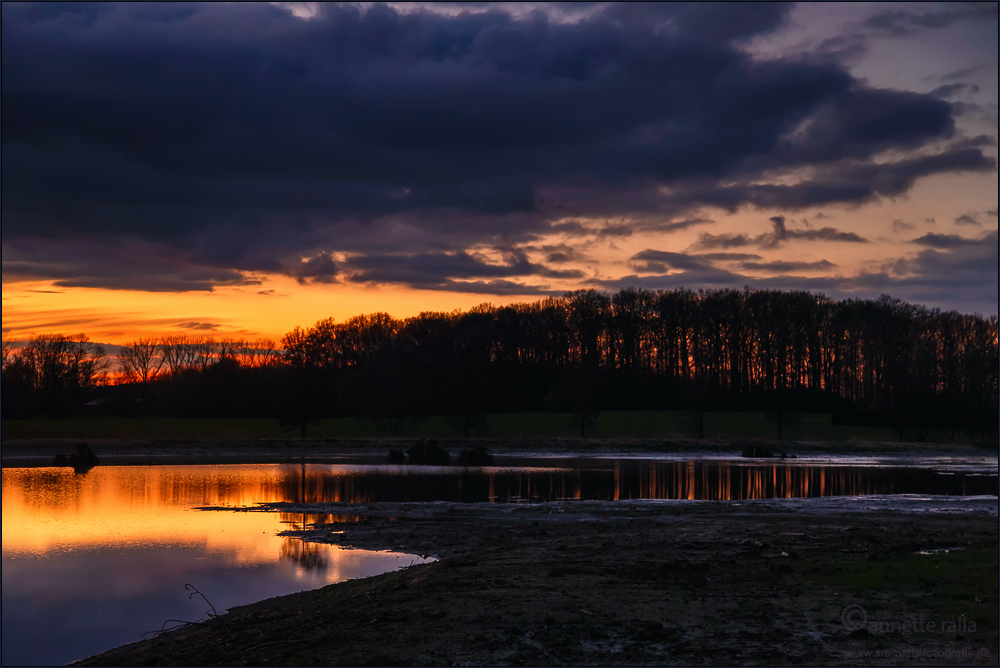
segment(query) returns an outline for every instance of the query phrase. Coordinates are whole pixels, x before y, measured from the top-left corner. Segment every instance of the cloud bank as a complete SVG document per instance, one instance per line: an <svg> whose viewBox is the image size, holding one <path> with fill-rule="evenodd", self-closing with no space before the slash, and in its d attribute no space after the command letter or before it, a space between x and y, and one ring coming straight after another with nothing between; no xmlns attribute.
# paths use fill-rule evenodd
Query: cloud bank
<svg viewBox="0 0 1000 668"><path fill-rule="evenodd" d="M577 248L554 250L531 262L519 248L556 234L621 239L639 231L667 233L713 222L696 213L708 206L731 211L751 206L792 212L814 206L861 204L903 194L925 175L994 171L996 161L955 131L959 107L945 99L962 89L945 87L927 94L872 88L822 53L756 60L741 47L747 39L770 35L784 24L790 6L780 4L606 5L571 20L542 12L399 10L386 6L319 5L308 20L274 5L157 4L3 5L2 46L2 236L4 276L54 279L57 285L180 291L259 282L260 275L283 274L304 282L364 282L509 294L544 293L546 280L583 278L579 271L554 267L580 255ZM770 247L820 240L865 244L867 238L832 227L792 229L778 215L766 235L702 234L701 248ZM872 30L901 32L954 17L890 12L870 20ZM699 273L707 284L727 277L716 265L665 257L634 260ZM931 246L918 256L935 268L940 249ZM476 255L484 247L503 256L501 263ZM757 271L778 273L783 265L758 263ZM578 221L608 219L598 229Z"/></svg>

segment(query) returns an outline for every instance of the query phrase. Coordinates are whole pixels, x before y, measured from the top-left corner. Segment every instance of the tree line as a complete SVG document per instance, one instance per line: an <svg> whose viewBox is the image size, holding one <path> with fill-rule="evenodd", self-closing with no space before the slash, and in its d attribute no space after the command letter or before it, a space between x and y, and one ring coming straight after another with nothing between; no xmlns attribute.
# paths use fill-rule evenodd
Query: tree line
<svg viewBox="0 0 1000 668"><path fill-rule="evenodd" d="M600 409L766 410L779 416L802 411L832 412L842 419L894 425L903 437L920 438L930 427L995 434L998 422L998 318L929 309L883 295L877 299L837 300L803 291L752 290L647 290L627 287L611 294L587 289L530 303L497 306L484 304L464 312L428 312L401 320L384 313L359 315L338 324L332 318L294 329L280 343L165 337L127 343L118 356L119 372L113 381L144 401L147 413L209 416L272 415L304 430L310 420L333 416L371 417L392 432L419 415L451 415L466 432L476 431L485 413L547 410L574 413L582 428ZM25 347L4 360L4 416L9 416L8 369L24 369ZM38 375L32 387L43 396L47 380ZM78 365L77 400L86 386ZM230 401L210 393L229 392Z"/></svg>
<svg viewBox="0 0 1000 668"><path fill-rule="evenodd" d="M282 363L281 354L272 339L260 338L254 340L177 335L141 338L126 342L111 356L101 344L92 343L87 335L44 334L33 336L18 348L5 333L3 344L3 418L22 418L39 416L62 417L77 415L147 415L189 417L239 417L248 409L246 391L239 388L248 381L258 395L271 393L276 376L261 379L261 371L277 369Z"/></svg>

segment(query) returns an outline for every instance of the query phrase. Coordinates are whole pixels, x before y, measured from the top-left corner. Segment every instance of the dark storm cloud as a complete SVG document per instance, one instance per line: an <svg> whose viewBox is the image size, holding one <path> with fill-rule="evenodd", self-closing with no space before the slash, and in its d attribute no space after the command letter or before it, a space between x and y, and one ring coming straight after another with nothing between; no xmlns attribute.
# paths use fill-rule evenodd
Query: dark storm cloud
<svg viewBox="0 0 1000 668"><path fill-rule="evenodd" d="M854 243L868 243L868 239L851 232L842 232L835 228L825 227L820 229L800 230L792 230L786 231L785 239L821 240Z"/></svg>
<svg viewBox="0 0 1000 668"><path fill-rule="evenodd" d="M508 279L521 278L577 279L584 277L580 270L555 270L530 261L522 249L511 249L505 252L505 264L495 264L463 251L452 253L435 252L415 254L361 255L349 258L341 262L346 280L356 283L383 284L399 284L418 289L451 289L458 285L465 292L482 292L492 294L528 294L545 292L543 287L515 283ZM520 285L521 293L514 287Z"/></svg>
<svg viewBox="0 0 1000 668"><path fill-rule="evenodd" d="M750 253L736 253L721 252L717 253L700 253L695 257L710 261L742 261L757 260L761 259L761 255Z"/></svg>
<svg viewBox="0 0 1000 668"><path fill-rule="evenodd" d="M915 225L907 222L900 219L895 219L892 223L893 231L897 232L904 231L913 230L915 227Z"/></svg>
<svg viewBox="0 0 1000 668"><path fill-rule="evenodd" d="M727 233L716 235L708 233L702 233L695 245L696 248L706 249L719 248L734 248L752 245L755 241L750 236L744 233L737 234Z"/></svg>
<svg viewBox="0 0 1000 668"><path fill-rule="evenodd" d="M967 78L971 75L990 68L989 64L983 63L974 66L953 71L940 75L932 75L924 78L924 81L954 81Z"/></svg>
<svg viewBox="0 0 1000 668"><path fill-rule="evenodd" d="M530 250L536 250L544 254L546 262L557 264L575 261L584 261L589 258L568 244L547 244Z"/></svg>
<svg viewBox="0 0 1000 668"><path fill-rule="evenodd" d="M715 262L749 262L762 259L760 255L748 253L715 253L693 254L646 249L632 256L627 264L635 271L645 273L665 273L669 270L696 271L708 271L719 275L715 267Z"/></svg>
<svg viewBox="0 0 1000 668"><path fill-rule="evenodd" d="M982 224L974 213L967 213L957 216L954 220L954 224L961 226L981 226Z"/></svg>
<svg viewBox="0 0 1000 668"><path fill-rule="evenodd" d="M854 233L843 232L831 227L826 227L818 229L787 229L786 220L784 216L772 216L770 220L774 228L772 233L758 238L758 243L766 247L775 247L790 239L796 239L814 241L820 240L825 241L835 241L857 243L865 243L869 241Z"/></svg>
<svg viewBox="0 0 1000 668"><path fill-rule="evenodd" d="M613 290L629 286L657 289L698 286L739 289L743 287L809 290L823 292L838 298L859 296L873 298L885 292L910 301L936 307L997 314L998 238L995 230L975 240L958 238L953 235L926 235L914 242L929 247L914 254L887 262L880 270L862 272L854 276L804 276L784 273L798 271L819 271L836 266L826 261L811 263L790 261L786 262L742 263L741 269L771 273L779 272L785 275L764 278L718 268L708 257L713 254L695 255L648 250L633 256L632 267L638 272L618 279L591 279L587 282L595 287Z"/></svg>
<svg viewBox="0 0 1000 668"><path fill-rule="evenodd" d="M671 269L686 272L710 272L717 277L735 276L717 269L715 263L719 261L740 261L739 267L745 270L769 273L787 273L793 271L819 271L833 269L838 266L826 260L814 262L780 261L758 262L760 256L752 254L728 253L702 254L689 254L648 249L631 256L629 263L630 268L642 273L657 273L664 274Z"/></svg>
<svg viewBox="0 0 1000 668"><path fill-rule="evenodd" d="M559 234L564 234L572 237L581 236L585 236L591 233L589 229L579 221L565 221L567 222L555 223L547 226L544 231Z"/></svg>
<svg viewBox="0 0 1000 668"><path fill-rule="evenodd" d="M570 221L550 225L546 231L564 234L568 236L586 236L593 235L598 239L632 236L635 232L666 234L677 232L696 226L714 224L714 220L703 218L689 218L681 220L665 220L657 218L640 218L626 221L608 222L596 227L584 225L578 221Z"/></svg>
<svg viewBox="0 0 1000 668"><path fill-rule="evenodd" d="M629 264L634 270L645 273L666 273L669 269L682 270L703 270L712 268L712 262L698 257L697 255L648 249L633 255L630 259Z"/></svg>
<svg viewBox="0 0 1000 668"><path fill-rule="evenodd" d="M320 253L315 256L302 261L300 266L288 268L287 273L295 278L300 284L304 284L308 281L326 283L335 282L339 269L328 253Z"/></svg>
<svg viewBox="0 0 1000 668"><path fill-rule="evenodd" d="M691 218L679 221L648 221L637 224L637 228L645 232L654 232L663 234L676 232L696 226L715 224L714 220L703 218Z"/></svg>
<svg viewBox="0 0 1000 668"><path fill-rule="evenodd" d="M936 12L919 13L905 10L889 11L871 17L864 23L867 27L896 36L905 36L917 31L946 28L961 20L991 21L996 22L998 17L998 5L992 1L981 3L970 3L963 7Z"/></svg>
<svg viewBox="0 0 1000 668"><path fill-rule="evenodd" d="M218 331L222 325L219 323L190 321L186 322L181 322L176 325L179 328L191 331L206 331L211 332Z"/></svg>
<svg viewBox="0 0 1000 668"><path fill-rule="evenodd" d="M891 286L894 294L905 294L926 295L925 299L944 302L948 299L957 304L972 298L980 300L977 310L992 314L997 314L998 254L998 236L996 231L990 231L974 243L964 243L948 248L941 247L925 249L914 256L900 259L882 272L861 275L855 280L860 287L876 287Z"/></svg>
<svg viewBox="0 0 1000 668"><path fill-rule="evenodd" d="M746 285L750 278L721 269L707 267L667 274L640 275L633 274L616 279L590 279L587 283L593 287L608 290L619 290L626 287L642 287L648 289L673 289L682 287L701 286L715 288Z"/></svg>
<svg viewBox="0 0 1000 668"><path fill-rule="evenodd" d="M605 225L599 229L597 234L599 238L612 237L630 237L633 233L633 229L628 225L623 223L621 224L609 224Z"/></svg>
<svg viewBox="0 0 1000 668"><path fill-rule="evenodd" d="M745 233L737 234L719 234L701 233L694 247L699 249L732 248L755 245L761 248L774 248L781 247L789 240L806 241L828 241L854 243L869 243L868 239L851 232L844 232L832 227L797 229L788 229L785 216L774 216L769 219L772 225L773 230L753 237Z"/></svg>
<svg viewBox="0 0 1000 668"><path fill-rule="evenodd" d="M966 246L978 246L980 241L963 237L956 235L929 233L912 240L913 243L933 248L942 249L948 249Z"/></svg>
<svg viewBox="0 0 1000 668"><path fill-rule="evenodd" d="M761 208L783 208L792 210L833 203L847 203L860 204L876 200L880 197L894 197L907 192L918 178L935 174L962 172L987 172L995 170L997 161L984 155L979 148L961 148L879 164L863 163L855 160L842 161L831 167L825 168L810 181L789 185L780 185L740 183L715 189L703 198L703 202L734 210L742 205L751 204Z"/></svg>
<svg viewBox="0 0 1000 668"><path fill-rule="evenodd" d="M957 83L941 85L928 93L932 97L944 98L952 97L962 93L969 94L973 94L979 92L979 86L973 84Z"/></svg>
<svg viewBox="0 0 1000 668"><path fill-rule="evenodd" d="M517 18L498 10L447 15L429 10L404 14L385 6L319 5L317 17L305 21L272 4L2 5L2 158L3 273L58 279L60 284L171 290L202 289L254 280L252 273L283 273L305 281L364 280L436 285L466 279L496 290L514 289L510 276L571 277L538 265L511 259L514 274L481 274L465 250L475 246L530 243L549 233L584 236L657 229L666 232L701 223L691 212L705 204L733 210L746 205L792 209L829 204L855 204L904 193L923 175L996 168L977 146L936 151L942 140L955 139L956 105L929 95L871 88L833 61L808 57L754 61L739 44L782 26L789 5L612 5L594 8L578 22L548 21L543 10ZM63 243L66 238L101 239L106 250L96 253ZM922 19L888 12L884 26L919 24ZM130 254L144 243L165 249L156 260ZM625 221L596 229L574 220L597 217ZM768 185L770 178L803 170L814 175ZM329 253L347 253L352 260L334 264ZM888 151L894 159L873 161Z"/></svg>
<svg viewBox="0 0 1000 668"><path fill-rule="evenodd" d="M41 240L27 238L3 243L3 271L5 279L51 279L58 287L86 287L159 292L190 291L209 291L218 286L255 285L261 282L251 274L223 267L212 266L191 262L184 252L162 244L97 242L78 238L66 240Z"/></svg>
<svg viewBox="0 0 1000 668"><path fill-rule="evenodd" d="M821 271L833 269L837 267L837 265L826 260L822 260L814 262L784 261L758 262L745 262L740 265L741 269L769 273L779 273L783 274L795 271Z"/></svg>

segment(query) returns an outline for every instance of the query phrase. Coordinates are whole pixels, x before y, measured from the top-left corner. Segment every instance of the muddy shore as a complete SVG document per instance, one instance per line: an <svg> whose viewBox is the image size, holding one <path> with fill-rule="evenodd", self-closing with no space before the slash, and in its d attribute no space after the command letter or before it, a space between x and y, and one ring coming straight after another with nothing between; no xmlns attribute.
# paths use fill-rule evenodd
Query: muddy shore
<svg viewBox="0 0 1000 668"><path fill-rule="evenodd" d="M370 458L372 463L382 462L390 449L410 447L414 439L376 439L146 440L124 439L3 439L0 455L3 467L25 467L50 466L55 454L72 452L77 443L87 444L105 465L203 464L280 463L338 463L345 459ZM738 456L749 444L800 456L818 455L871 456L897 458L954 457L969 461L991 461L995 467L997 456L997 445L981 446L964 443L834 442L799 441L745 441L702 439L650 439L507 438L503 439L438 439L438 443L455 457L461 449L483 446L500 456L529 456L540 453L562 455L668 455L677 454Z"/></svg>
<svg viewBox="0 0 1000 668"><path fill-rule="evenodd" d="M438 562L235 608L224 615L87 658L81 665L997 665L997 498L894 499L883 497L852 506L850 499L761 502L564 502L537 504L271 504L243 512L361 514L364 521L314 526L293 534L306 541L332 542L348 548L389 549L439 556Z"/></svg>

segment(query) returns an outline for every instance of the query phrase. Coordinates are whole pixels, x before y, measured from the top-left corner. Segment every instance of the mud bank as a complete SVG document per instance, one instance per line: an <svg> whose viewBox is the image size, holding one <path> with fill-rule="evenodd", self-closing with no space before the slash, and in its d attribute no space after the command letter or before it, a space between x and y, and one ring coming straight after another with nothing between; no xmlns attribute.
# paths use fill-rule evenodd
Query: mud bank
<svg viewBox="0 0 1000 668"><path fill-rule="evenodd" d="M292 533L302 539L368 549L398 549L441 557L438 562L236 608L219 617L88 658L78 665L997 665L997 498L882 498L850 499L789 500L743 503L703 502L563 502L539 504L276 504L241 511L303 513L303 520L349 512L367 517L361 522L320 524Z"/></svg>
<svg viewBox="0 0 1000 668"><path fill-rule="evenodd" d="M291 463L342 463L347 462L383 463L390 449L410 447L415 439L382 439L196 440L66 439L4 439L0 456L3 467L50 466L55 454L71 452L77 444L83 443L90 447L104 465ZM750 444L800 457L832 455L837 456L888 457L900 460L927 458L957 458L967 461L982 461L996 465L998 447L963 444L875 442L753 441L698 439L631 439L524 438L520 439L441 439L436 442L455 457L461 450L483 446L500 456L571 455L588 456L666 456L737 456Z"/></svg>

